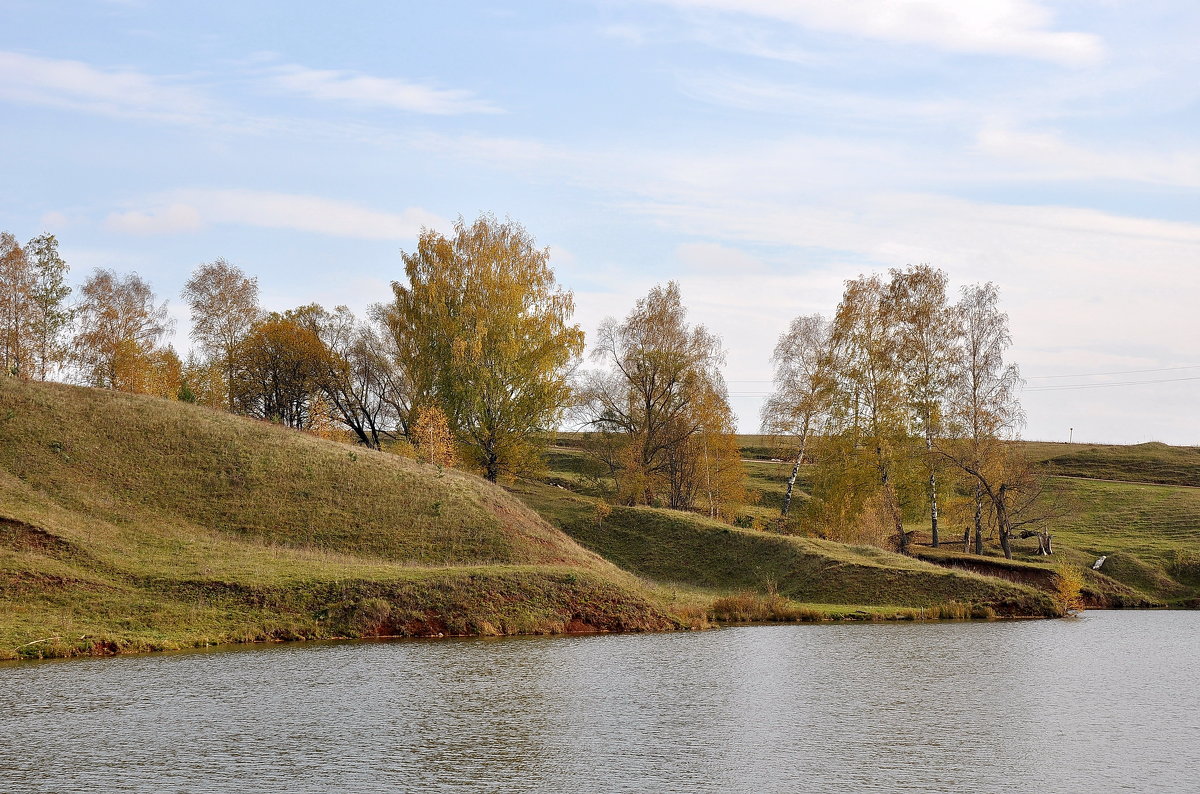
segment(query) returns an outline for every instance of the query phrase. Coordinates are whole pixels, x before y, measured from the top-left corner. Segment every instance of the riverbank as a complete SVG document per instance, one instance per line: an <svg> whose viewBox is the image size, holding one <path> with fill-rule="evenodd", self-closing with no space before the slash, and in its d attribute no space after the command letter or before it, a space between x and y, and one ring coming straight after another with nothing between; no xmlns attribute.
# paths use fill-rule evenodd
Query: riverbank
<svg viewBox="0 0 1200 794"><path fill-rule="evenodd" d="M473 475L319 438L188 404L107 391L0 378L0 658L102 655L245 642L352 637L654 631L704 627L716 619L845 620L1060 613L1050 599L1028 588L964 574L872 549L772 537L669 511L618 508L596 525L595 502L577 497L558 513L553 499L523 501ZM562 491L541 485L543 495Z"/></svg>

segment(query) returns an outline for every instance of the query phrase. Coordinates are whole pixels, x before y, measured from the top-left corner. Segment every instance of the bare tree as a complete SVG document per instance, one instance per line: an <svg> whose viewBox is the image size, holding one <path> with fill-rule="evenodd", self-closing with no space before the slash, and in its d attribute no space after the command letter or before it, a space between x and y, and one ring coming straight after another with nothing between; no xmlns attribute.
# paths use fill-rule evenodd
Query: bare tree
<svg viewBox="0 0 1200 794"><path fill-rule="evenodd" d="M990 283L965 287L955 309L961 330L961 345L953 367L947 410L948 438L934 444L938 453L967 476L971 484L975 501L975 552L983 554L983 516L986 499L995 513L1001 544L1007 558L1011 556L1012 509L1014 496L1019 490L1007 460L1008 449L1005 442L1016 438L1025 419L1017 397L1020 378L1016 364L1005 364L1004 355L1011 343L1007 315L999 309L998 287Z"/></svg>
<svg viewBox="0 0 1200 794"><path fill-rule="evenodd" d="M721 514L741 485L730 477L730 459L737 460L736 448L727 443L731 437L732 417L719 368L724 359L719 340L702 326L689 326L676 282L653 288L621 323L609 317L599 330L593 357L609 365L609 369L590 373L583 388L583 417L585 425L601 432L596 448L604 457L618 483L618 497L631 504L654 504L660 501L675 509L692 509L700 492L705 493L708 513Z"/></svg>
<svg viewBox="0 0 1200 794"><path fill-rule="evenodd" d="M346 306L338 306L330 313L316 304L294 311L295 318L315 333L326 349L317 381L332 410L332 418L343 424L353 432L360 443L372 449L380 449L383 438L395 438L399 418L388 393L396 383L395 366L387 354L384 334L369 321L360 323Z"/></svg>

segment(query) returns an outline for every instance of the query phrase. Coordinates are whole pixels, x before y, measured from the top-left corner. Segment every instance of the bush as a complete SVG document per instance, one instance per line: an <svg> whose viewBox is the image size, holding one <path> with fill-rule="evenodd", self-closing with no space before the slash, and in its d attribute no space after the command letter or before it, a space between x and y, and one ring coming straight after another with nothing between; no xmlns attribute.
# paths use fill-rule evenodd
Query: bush
<svg viewBox="0 0 1200 794"><path fill-rule="evenodd" d="M1084 582L1084 576L1079 567L1063 564L1056 568L1054 578L1055 590L1053 594L1055 599L1064 610L1069 612L1082 610L1084 606L1081 592Z"/></svg>

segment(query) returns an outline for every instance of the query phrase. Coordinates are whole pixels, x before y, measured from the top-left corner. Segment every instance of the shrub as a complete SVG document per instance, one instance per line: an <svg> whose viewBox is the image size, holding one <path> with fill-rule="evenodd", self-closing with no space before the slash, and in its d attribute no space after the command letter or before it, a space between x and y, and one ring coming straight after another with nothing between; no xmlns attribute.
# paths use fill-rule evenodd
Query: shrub
<svg viewBox="0 0 1200 794"><path fill-rule="evenodd" d="M1053 594L1055 599L1064 610L1069 612L1083 610L1084 604L1081 593L1084 582L1084 575L1078 567L1069 565L1064 563L1056 568L1054 576L1055 590Z"/></svg>

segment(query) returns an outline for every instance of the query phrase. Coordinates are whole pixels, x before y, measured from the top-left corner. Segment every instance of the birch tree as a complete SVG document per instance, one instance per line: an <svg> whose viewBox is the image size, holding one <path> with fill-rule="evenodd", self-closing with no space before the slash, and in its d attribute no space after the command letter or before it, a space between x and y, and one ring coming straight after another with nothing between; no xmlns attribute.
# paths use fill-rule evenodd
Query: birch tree
<svg viewBox="0 0 1200 794"><path fill-rule="evenodd" d="M81 301L76 308L78 322L71 355L78 377L86 384L106 388L133 391L142 373L150 368L159 343L170 331L172 324L168 316L166 302L159 303L150 285L135 273L119 276L111 270L97 269L85 282L80 291Z"/></svg>
<svg viewBox="0 0 1200 794"><path fill-rule="evenodd" d="M952 370L947 410L950 429L949 438L937 446L939 453L967 476L974 499L974 544L976 554L983 554L983 527L985 504L995 513L1001 545L1006 557L1011 557L1012 499L1024 488L1028 478L1012 479L1013 468L1007 460L1011 447L1006 442L1016 439L1025 418L1016 393L1021 381L1016 364L1005 363L1004 356L1012 341L1006 314L999 309L999 289L991 282L964 287L955 309L962 338Z"/></svg>
<svg viewBox="0 0 1200 794"><path fill-rule="evenodd" d="M618 487L618 499L630 504L660 505L675 509L693 509L698 505L711 516L725 516L733 503L744 496L736 444L731 444L733 420L720 367L724 359L719 339L702 326L689 326L677 282L653 288L621 323L610 317L601 325L592 358L608 366L589 374L584 389L583 424L601 434L596 446L602 451Z"/></svg>
<svg viewBox="0 0 1200 794"><path fill-rule="evenodd" d="M198 266L186 283L182 295L191 308L192 336L209 359L220 364L225 381L225 401L231 412L235 406L234 391L235 365L239 346L260 316L257 279L246 276L243 271L221 257L212 262Z"/></svg>
<svg viewBox="0 0 1200 794"><path fill-rule="evenodd" d="M796 453L787 483L781 514L786 518L792 505L795 484L808 447L809 436L819 431L821 421L827 417L832 397L831 369L833 362L831 344L832 323L818 314L795 317L786 333L782 334L773 352L775 390L769 397L762 411L762 429L764 433L790 436L796 439Z"/></svg>
<svg viewBox="0 0 1200 794"><path fill-rule="evenodd" d="M944 422L944 405L952 374L952 366L957 352L958 328L946 297L947 275L925 264L903 270L892 269L887 291L889 310L897 334L896 349L901 366L906 400L915 419L917 431L924 440L927 481L926 497L928 502L932 547L939 547L938 480L939 456L934 453L934 439L942 433Z"/></svg>
<svg viewBox="0 0 1200 794"><path fill-rule="evenodd" d="M838 382L831 415L841 436L856 451L856 457L864 457L874 472L881 508L893 528L900 552L907 552L909 540L903 526L903 515L897 483L898 470L908 438L908 426L897 335L885 286L878 276L871 275L848 281L832 324L831 341L837 363L834 374Z"/></svg>

